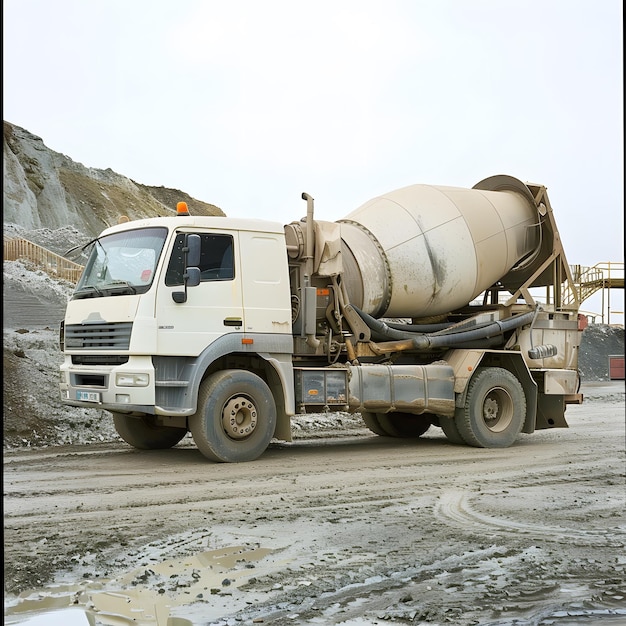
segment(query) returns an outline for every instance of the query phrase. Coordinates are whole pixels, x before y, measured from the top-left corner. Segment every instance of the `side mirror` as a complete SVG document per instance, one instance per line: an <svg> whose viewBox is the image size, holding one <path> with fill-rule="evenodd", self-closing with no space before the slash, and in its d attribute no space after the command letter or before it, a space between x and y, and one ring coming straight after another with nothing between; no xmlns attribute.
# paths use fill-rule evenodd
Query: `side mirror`
<svg viewBox="0 0 626 626"><path fill-rule="evenodd" d="M186 245L183 249L185 270L183 275L184 291L172 292L172 298L177 303L183 303L187 301L187 288L198 286L201 281L201 276L199 267L201 254L201 237L196 234L188 234L186 237Z"/></svg>
<svg viewBox="0 0 626 626"><path fill-rule="evenodd" d="M184 276L185 285L189 287L194 287L199 285L201 280L201 275L199 267L188 267Z"/></svg>
<svg viewBox="0 0 626 626"><path fill-rule="evenodd" d="M192 267L197 267L200 265L201 251L201 237L196 234L189 234L186 238L186 249L187 247L185 264L187 268Z"/></svg>

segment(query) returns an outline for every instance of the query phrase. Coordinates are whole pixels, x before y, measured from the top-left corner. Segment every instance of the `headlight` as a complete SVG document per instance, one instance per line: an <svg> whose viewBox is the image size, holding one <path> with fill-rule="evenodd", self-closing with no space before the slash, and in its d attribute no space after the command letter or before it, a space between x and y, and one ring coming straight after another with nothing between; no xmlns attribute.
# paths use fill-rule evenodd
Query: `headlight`
<svg viewBox="0 0 626 626"><path fill-rule="evenodd" d="M118 373L116 376L116 387L144 387L148 386L149 382L149 374L145 373Z"/></svg>

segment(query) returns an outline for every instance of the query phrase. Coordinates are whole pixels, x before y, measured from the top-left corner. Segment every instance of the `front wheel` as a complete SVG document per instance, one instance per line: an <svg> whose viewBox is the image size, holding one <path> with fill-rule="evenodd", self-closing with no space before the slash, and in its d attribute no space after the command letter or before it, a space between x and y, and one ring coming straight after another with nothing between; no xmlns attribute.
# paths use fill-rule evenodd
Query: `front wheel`
<svg viewBox="0 0 626 626"><path fill-rule="evenodd" d="M244 462L256 459L265 451L274 433L276 422L276 407L271 391L265 382L256 375L244 370L225 370L213 374L202 382L199 389L197 412L189 418L189 427L196 445L202 454L210 460L220 462Z"/></svg>
<svg viewBox="0 0 626 626"><path fill-rule="evenodd" d="M469 384L464 407L455 414L455 423L463 440L471 446L489 448L503 448L512 445L522 430L526 414L526 399L521 383L511 372L502 368L492 367L484 367L477 369Z"/></svg>
<svg viewBox="0 0 626 626"><path fill-rule="evenodd" d="M112 413L115 428L120 437L130 445L138 449L146 450L155 449L167 449L172 447L182 440L187 432L187 428L170 427L159 424L154 416L148 415L141 417L136 417L114 412Z"/></svg>

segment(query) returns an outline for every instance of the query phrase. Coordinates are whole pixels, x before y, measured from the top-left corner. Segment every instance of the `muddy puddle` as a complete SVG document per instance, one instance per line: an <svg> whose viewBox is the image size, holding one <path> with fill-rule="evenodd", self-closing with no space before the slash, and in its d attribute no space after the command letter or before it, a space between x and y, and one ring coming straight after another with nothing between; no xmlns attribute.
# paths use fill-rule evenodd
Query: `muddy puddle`
<svg viewBox="0 0 626 626"><path fill-rule="evenodd" d="M250 623L272 623L277 615L284 613L280 605L267 606L272 590L284 588L284 583L274 583L277 573L281 572L280 580L285 581L285 570L294 563L281 548L265 548L258 545L237 545L154 562L131 569L113 578L52 585L40 589L26 591L6 602L4 626L193 626L213 624ZM607 599L617 602L614 608L596 608L572 601L560 602L533 609L528 597L521 599L519 606L508 605L504 610L509 614L500 618L473 622L485 626L597 626L626 626L626 609L619 608L623 596L606 591ZM385 608L378 606L379 620L355 616L355 608L361 603L364 615L373 613L367 597L357 593L344 599L347 605L342 605L341 590L326 592L331 597L326 604L322 602L316 618L304 619L297 604L287 608L287 618L300 626L318 626L322 624L339 624L343 626L383 626L388 623L406 623L407 615L412 623L420 611L407 612L406 600L413 592L408 586L406 599ZM564 597L580 598L590 595L589 588L572 583L560 589ZM245 620L240 617L228 618L223 616L239 616L247 609L263 606L266 612ZM304 584L305 579L291 576L289 584ZM459 590L456 583L451 583L443 593ZM395 610L401 612L400 622L394 619ZM438 578L448 577L448 571L439 573ZM349 612L342 621L341 615L348 607ZM422 596L426 604L433 604L426 596Z"/></svg>
<svg viewBox="0 0 626 626"><path fill-rule="evenodd" d="M194 605L205 620L216 619L241 607L233 598L233 591L253 577L266 574L286 563L273 560L268 563L266 557L274 552L271 548L234 546L222 549L206 551L182 558L171 559L137 568L111 579L52 586L42 589L23 592L5 607L5 626L16 624L27 626L124 626L193 626L194 620L173 615L174 610Z"/></svg>

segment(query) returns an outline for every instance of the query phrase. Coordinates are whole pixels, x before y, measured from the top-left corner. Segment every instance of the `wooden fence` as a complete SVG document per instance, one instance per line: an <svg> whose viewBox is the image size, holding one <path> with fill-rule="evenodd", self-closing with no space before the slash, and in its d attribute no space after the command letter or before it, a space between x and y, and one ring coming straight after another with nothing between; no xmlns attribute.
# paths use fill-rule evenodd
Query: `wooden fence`
<svg viewBox="0 0 626 626"><path fill-rule="evenodd" d="M77 282L83 270L83 266L73 262L42 247L30 241L20 238L4 239L3 246L3 257L4 261L28 261L40 268L53 278L62 279L75 283Z"/></svg>

